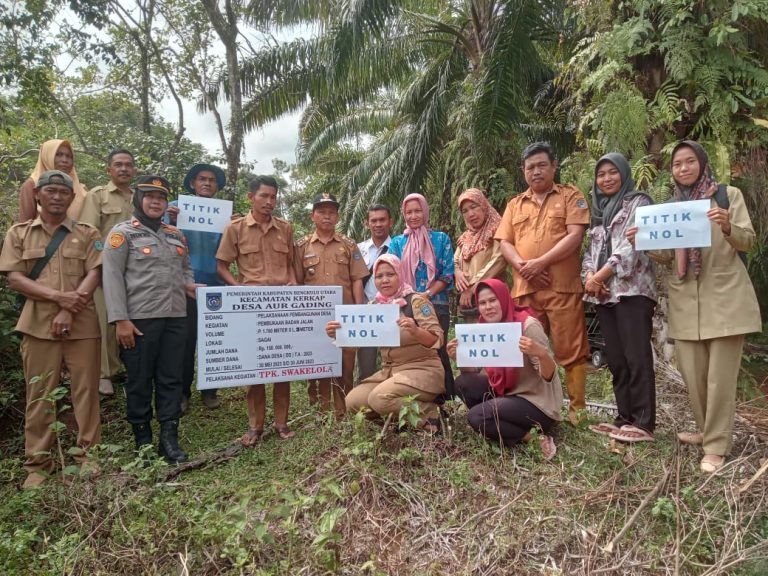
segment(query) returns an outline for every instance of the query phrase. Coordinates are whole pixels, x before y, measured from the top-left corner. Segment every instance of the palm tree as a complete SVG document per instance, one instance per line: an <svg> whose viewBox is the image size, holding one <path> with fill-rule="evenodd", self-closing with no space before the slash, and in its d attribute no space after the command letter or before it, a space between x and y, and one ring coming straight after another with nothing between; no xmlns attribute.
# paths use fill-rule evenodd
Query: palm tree
<svg viewBox="0 0 768 576"><path fill-rule="evenodd" d="M318 33L311 38L275 44L243 62L241 79L245 98L244 123L248 130L304 107L298 164L306 171L316 170L318 166L338 163L327 161L345 146L361 151L359 161L334 174L344 201L343 220L351 230L361 221L367 206L374 201L394 203L411 191L426 191L440 209L435 211L445 224L450 215L451 195L468 184L497 186L499 197L506 197L515 176L520 143L534 126L530 120L537 93L552 79L553 72L545 57L547 43L557 42L563 2L492 0L413 1L409 0L349 0L253 2L251 16L254 24L278 23L287 26L314 26Z"/></svg>

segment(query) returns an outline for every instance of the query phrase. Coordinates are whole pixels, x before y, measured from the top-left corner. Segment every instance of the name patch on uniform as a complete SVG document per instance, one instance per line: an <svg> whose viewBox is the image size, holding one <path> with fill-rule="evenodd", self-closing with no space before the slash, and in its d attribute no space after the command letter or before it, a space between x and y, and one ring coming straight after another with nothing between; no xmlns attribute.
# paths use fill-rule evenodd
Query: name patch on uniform
<svg viewBox="0 0 768 576"><path fill-rule="evenodd" d="M122 233L114 232L109 236L108 242L111 248L116 249L123 245L125 241L125 237Z"/></svg>

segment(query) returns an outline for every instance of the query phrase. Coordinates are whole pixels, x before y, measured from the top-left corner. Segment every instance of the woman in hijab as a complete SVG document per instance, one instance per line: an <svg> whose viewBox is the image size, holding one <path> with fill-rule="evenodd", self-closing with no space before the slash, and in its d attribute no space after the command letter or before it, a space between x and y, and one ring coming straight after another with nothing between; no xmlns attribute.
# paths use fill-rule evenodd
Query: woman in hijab
<svg viewBox="0 0 768 576"><path fill-rule="evenodd" d="M698 431L678 433L678 437L683 443L702 445L704 454L700 464L701 472L714 473L722 467L731 448L737 383L745 334L762 330L760 312L755 292L740 253L748 252L754 244L755 234L741 191L733 186L719 185L713 176L707 153L699 143L687 139L676 145L672 153L673 201L710 200L709 217L711 229L711 243L709 247L670 250L650 254L656 260L674 264L668 277L669 337L674 339L678 366L687 388ZM627 230L627 238L634 243L637 227Z"/></svg>
<svg viewBox="0 0 768 576"><path fill-rule="evenodd" d="M532 440L532 429L540 430L539 442L545 459L550 460L556 454L556 447L550 433L556 423L561 420L562 391L557 369L544 328L534 316L531 308L515 306L506 284L497 279L481 280L476 287L475 295L481 323L517 322L522 323L522 335L518 346L524 357L524 366L507 368L485 367L485 373L463 373L456 380L457 393L469 408L468 419L470 426L485 437L499 442L507 447ZM457 340L453 339L448 345L448 354L456 359Z"/></svg>
<svg viewBox="0 0 768 576"><path fill-rule="evenodd" d="M464 191L458 198L458 206L467 228L457 241L454 259L455 271L455 284L460 293L459 306L464 312L474 308L473 298L475 285L481 280L495 277L505 282L506 274L506 262L500 250L500 242L493 238L502 219L480 189L471 188Z"/></svg>
<svg viewBox="0 0 768 576"><path fill-rule="evenodd" d="M185 462L188 456L178 444L178 425L181 414L183 359L186 340L186 297L195 298L195 284L184 237L179 230L162 222L168 204L169 184L165 178L150 175L138 177L133 197L134 210L132 219L116 225L109 234L102 257L104 294L109 322L115 324L121 358L126 366L127 378L125 383L127 418L132 426L137 449L152 443L152 429L150 423L153 413L153 398L156 418L160 424L159 453L170 463Z"/></svg>
<svg viewBox="0 0 768 576"><path fill-rule="evenodd" d="M400 347L380 348L382 364L382 369L364 380L347 394L346 407L349 412L356 412L363 409L382 416L399 413L404 396L413 396L420 409L421 421L418 427L433 434L439 431L439 415L434 399L444 391L444 372L437 350L443 344L444 336L432 305L422 294L416 293L408 283L403 281L404 273L400 259L388 252L377 259L373 267L373 278L377 291L374 304L397 304L401 311L397 322L400 328ZM325 326L328 337L335 338L336 332L342 325L338 322L332 321Z"/></svg>
<svg viewBox="0 0 768 576"><path fill-rule="evenodd" d="M75 197L67 212L68 217L74 220L79 218L87 190L79 181L74 164L74 153L71 143L67 140L55 139L44 142L40 148L37 163L29 178L23 183L19 191L19 200L20 204L18 221L23 222L37 217L37 206L34 196L35 184L42 173L51 170L59 170L68 174L73 180Z"/></svg>
<svg viewBox="0 0 768 576"><path fill-rule="evenodd" d="M404 233L393 238L388 251L402 261L402 280L427 297L432 303L443 331L447 335L450 323L449 292L453 287L454 265L454 254L450 239L444 232L433 230L429 227L429 207L423 195L414 193L406 196L401 206L401 211L406 223L406 228ZM447 396L452 398L454 381L451 365L443 343L438 352L445 372L444 381Z"/></svg>
<svg viewBox="0 0 768 576"><path fill-rule="evenodd" d="M585 283L585 300L595 305L601 332L604 339L607 362L613 378L613 388L619 413L613 423L601 423L589 427L593 431L624 442L652 441L655 425L655 377L652 345L652 322L656 299L655 272L652 262L646 253L636 251L626 238L626 229L634 224L635 211L638 207L652 204L651 197L636 190L629 163L620 153L609 153L599 159L595 167L595 178L592 188L592 214L588 248L583 259L582 278Z"/></svg>

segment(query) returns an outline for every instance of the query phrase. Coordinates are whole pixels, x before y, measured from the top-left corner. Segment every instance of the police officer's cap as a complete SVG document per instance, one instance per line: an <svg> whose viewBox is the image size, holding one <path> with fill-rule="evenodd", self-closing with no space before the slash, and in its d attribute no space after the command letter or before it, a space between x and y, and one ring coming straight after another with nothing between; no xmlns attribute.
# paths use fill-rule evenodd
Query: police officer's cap
<svg viewBox="0 0 768 576"><path fill-rule="evenodd" d="M62 171L56 170L50 170L41 174L37 182L36 188L41 188L47 185L61 185L65 186L71 190L73 190L73 181L71 177Z"/></svg>
<svg viewBox="0 0 768 576"><path fill-rule="evenodd" d="M226 184L226 179L224 171L219 167L211 164L203 163L199 163L192 166L187 173L183 182L183 187L189 192L193 194L196 193L192 187L192 183L199 173L203 171L209 171L214 174L217 182L217 186L219 190L223 189Z"/></svg>
<svg viewBox="0 0 768 576"><path fill-rule="evenodd" d="M328 205L334 205L337 209L341 206L334 196L327 192L323 192L315 195L313 199L313 210L321 206Z"/></svg>
<svg viewBox="0 0 768 576"><path fill-rule="evenodd" d="M169 195L171 187L168 181L163 177L155 175L144 175L139 177L136 179L135 186L136 190L143 193L150 192L160 192Z"/></svg>

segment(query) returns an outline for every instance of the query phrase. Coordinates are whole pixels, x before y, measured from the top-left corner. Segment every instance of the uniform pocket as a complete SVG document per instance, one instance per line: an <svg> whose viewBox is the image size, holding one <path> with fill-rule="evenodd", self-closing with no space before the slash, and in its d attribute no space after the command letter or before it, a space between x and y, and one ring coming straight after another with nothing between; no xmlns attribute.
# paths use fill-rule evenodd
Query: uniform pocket
<svg viewBox="0 0 768 576"><path fill-rule="evenodd" d="M102 205L101 210L102 213L106 215L118 214L122 211L120 207L116 206L104 205Z"/></svg>
<svg viewBox="0 0 768 576"><path fill-rule="evenodd" d="M132 252L135 259L140 260L159 257L158 250L159 246L157 240L151 237L140 238L132 239L131 244Z"/></svg>
<svg viewBox="0 0 768 576"><path fill-rule="evenodd" d="M63 259L63 271L65 274L77 276L79 277L85 275L85 265L86 255L85 248L80 245L75 246L71 245L61 248Z"/></svg>
<svg viewBox="0 0 768 576"><path fill-rule="evenodd" d="M349 254L345 251L337 251L334 256L334 260L337 264L344 265L348 265L350 260Z"/></svg>

